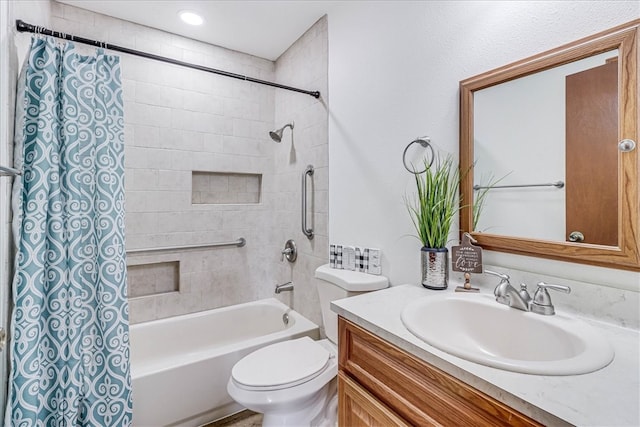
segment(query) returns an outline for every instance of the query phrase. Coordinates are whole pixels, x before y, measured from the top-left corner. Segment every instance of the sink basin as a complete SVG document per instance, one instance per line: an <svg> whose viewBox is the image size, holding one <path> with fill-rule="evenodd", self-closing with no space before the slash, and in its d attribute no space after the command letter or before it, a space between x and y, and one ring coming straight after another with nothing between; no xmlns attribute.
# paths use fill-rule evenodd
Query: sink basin
<svg viewBox="0 0 640 427"><path fill-rule="evenodd" d="M529 374L548 375L567 375L582 374L598 370L613 361L614 351L607 339L598 331L584 321L561 314L546 316L519 310L497 303L493 296L480 294L444 294L418 299L406 306L401 315L405 327L414 335L429 344L445 352L473 362L505 370Z"/></svg>

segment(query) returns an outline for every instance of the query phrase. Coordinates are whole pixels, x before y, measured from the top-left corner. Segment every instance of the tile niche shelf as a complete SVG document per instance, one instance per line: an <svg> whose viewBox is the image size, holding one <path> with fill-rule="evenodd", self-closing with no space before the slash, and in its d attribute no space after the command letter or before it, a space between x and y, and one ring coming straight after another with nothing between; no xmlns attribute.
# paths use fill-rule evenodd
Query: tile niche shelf
<svg viewBox="0 0 640 427"><path fill-rule="evenodd" d="M231 173L227 172L212 172L192 171L192 204L255 204L260 203L262 174Z"/></svg>
<svg viewBox="0 0 640 427"><path fill-rule="evenodd" d="M168 262L162 262L132 265L127 266L128 284L129 289L128 294L129 298L133 298L175 292L180 290L179 280L180 274L180 265L179 261L170 261Z"/></svg>

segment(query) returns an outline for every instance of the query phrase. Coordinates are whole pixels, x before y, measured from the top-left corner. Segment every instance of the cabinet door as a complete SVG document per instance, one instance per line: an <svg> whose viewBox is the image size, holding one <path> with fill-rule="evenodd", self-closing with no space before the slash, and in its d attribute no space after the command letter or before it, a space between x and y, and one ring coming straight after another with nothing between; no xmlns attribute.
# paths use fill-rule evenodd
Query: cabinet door
<svg viewBox="0 0 640 427"><path fill-rule="evenodd" d="M347 376L395 415L413 425L420 426L428 426L441 425L445 426L504 427L540 427L540 424L517 411L446 373L339 316L339 366L343 378ZM352 424L346 420L342 425L348 427L367 424Z"/></svg>
<svg viewBox="0 0 640 427"><path fill-rule="evenodd" d="M344 427L367 427L410 426L406 422L356 383L341 372L338 373L339 426Z"/></svg>
<svg viewBox="0 0 640 427"><path fill-rule="evenodd" d="M618 61L610 61L604 65L592 68L566 77L566 239L572 231L582 232L584 238L583 243L613 246L618 246L618 216L615 208L618 204Z"/></svg>

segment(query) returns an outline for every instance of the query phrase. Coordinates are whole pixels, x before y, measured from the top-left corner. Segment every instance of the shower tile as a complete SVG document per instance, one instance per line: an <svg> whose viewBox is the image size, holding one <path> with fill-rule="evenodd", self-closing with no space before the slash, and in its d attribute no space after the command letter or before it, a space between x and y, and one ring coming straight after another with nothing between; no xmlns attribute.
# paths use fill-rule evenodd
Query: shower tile
<svg viewBox="0 0 640 427"><path fill-rule="evenodd" d="M123 78L122 81L122 86L123 100L126 101L135 101L136 83L134 80Z"/></svg>
<svg viewBox="0 0 640 427"><path fill-rule="evenodd" d="M223 135L203 134L204 138L203 145L203 150L208 152L221 153L223 150Z"/></svg>
<svg viewBox="0 0 640 427"><path fill-rule="evenodd" d="M204 60L204 56L205 56L202 51L195 51L187 49L185 49L183 53L183 57L185 62L193 63L199 65L203 64Z"/></svg>
<svg viewBox="0 0 640 427"><path fill-rule="evenodd" d="M192 204L255 204L260 202L261 175L257 174L242 174L215 172L192 172ZM223 224L228 227L227 220Z"/></svg>
<svg viewBox="0 0 640 427"><path fill-rule="evenodd" d="M212 98L211 95L199 92L188 91L184 91L183 95L183 103L186 110L219 115L223 115L223 101L220 99Z"/></svg>
<svg viewBox="0 0 640 427"><path fill-rule="evenodd" d="M127 212L125 222L126 220L125 229L128 235L130 231L131 233L155 233L158 229L158 213L152 212Z"/></svg>
<svg viewBox="0 0 640 427"><path fill-rule="evenodd" d="M180 69L176 75L178 88L179 87L182 89L193 91L206 93L206 86L202 84L203 78L207 78L200 71L196 70L190 70Z"/></svg>
<svg viewBox="0 0 640 427"><path fill-rule="evenodd" d="M147 52L158 55L162 54L161 44L157 42L159 41L147 37L150 35L142 32L135 37L135 49L142 51ZM131 43L129 41L129 46Z"/></svg>
<svg viewBox="0 0 640 427"><path fill-rule="evenodd" d="M243 192L245 193L238 193L236 198L236 202L239 203L245 204L250 203L259 203L260 201L260 197L258 192L253 193L247 192Z"/></svg>
<svg viewBox="0 0 640 427"><path fill-rule="evenodd" d="M65 20L91 25L94 25L94 18L98 15L86 10L75 7L63 7L63 16Z"/></svg>
<svg viewBox="0 0 640 427"><path fill-rule="evenodd" d="M157 188L163 190L172 190L189 191L191 184L191 179L190 175L188 171L160 170L158 172L158 181Z"/></svg>
<svg viewBox="0 0 640 427"><path fill-rule="evenodd" d="M64 7L66 6L61 3L57 2L52 2L50 6L51 6L51 13L52 17L63 18L64 14Z"/></svg>
<svg viewBox="0 0 640 427"><path fill-rule="evenodd" d="M244 176L240 175L230 175L228 178L228 192L242 192L246 191L246 180Z"/></svg>
<svg viewBox="0 0 640 427"><path fill-rule="evenodd" d="M166 262L149 264L131 265L127 266L129 293L129 298L175 292L179 291L179 279L180 269L178 260L173 262Z"/></svg>
<svg viewBox="0 0 640 427"><path fill-rule="evenodd" d="M181 91L178 89L151 83L138 82L136 86L135 101L138 103L158 106L175 108L180 107L179 103L181 99Z"/></svg>
<svg viewBox="0 0 640 427"><path fill-rule="evenodd" d="M235 118L242 118L251 119L257 117L259 113L259 104L250 101L246 101L230 98L224 100L224 115Z"/></svg>
<svg viewBox="0 0 640 427"><path fill-rule="evenodd" d="M153 297L142 297L138 298L129 298L129 318L130 324L134 324L157 319L156 304L156 299Z"/></svg>
<svg viewBox="0 0 640 427"><path fill-rule="evenodd" d="M153 191L158 189L158 171L153 169L133 169L132 182L129 183L129 189L132 190Z"/></svg>
<svg viewBox="0 0 640 427"><path fill-rule="evenodd" d="M233 184L237 176L224 174L206 173L209 179L209 186L208 190L217 193L234 191Z"/></svg>
<svg viewBox="0 0 640 427"><path fill-rule="evenodd" d="M161 55L167 57L168 57L179 60L183 60L183 49L171 45L165 44L164 43L161 47Z"/></svg>
<svg viewBox="0 0 640 427"><path fill-rule="evenodd" d="M192 191L197 192L208 192L210 189L210 173L202 172L192 172Z"/></svg>
<svg viewBox="0 0 640 427"><path fill-rule="evenodd" d="M128 123L160 127L168 127L171 122L171 109L169 108L137 103L131 103L126 110L128 115L127 120Z"/></svg>

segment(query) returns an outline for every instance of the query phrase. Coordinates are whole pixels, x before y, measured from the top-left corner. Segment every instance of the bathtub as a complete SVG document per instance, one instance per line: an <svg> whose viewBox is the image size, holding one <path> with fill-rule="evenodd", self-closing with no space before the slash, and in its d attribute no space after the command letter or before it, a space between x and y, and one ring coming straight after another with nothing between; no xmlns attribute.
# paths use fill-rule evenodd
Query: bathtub
<svg viewBox="0 0 640 427"><path fill-rule="evenodd" d="M133 325L130 329L131 353L131 367L134 409L133 426L198 426L232 414L242 409L227 393L226 387L233 365L247 354L263 346L277 342L307 336L317 339L319 335L318 326L274 298ZM288 324L284 323L283 316L288 313Z"/></svg>

